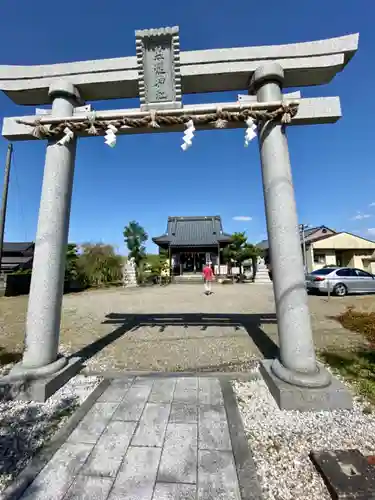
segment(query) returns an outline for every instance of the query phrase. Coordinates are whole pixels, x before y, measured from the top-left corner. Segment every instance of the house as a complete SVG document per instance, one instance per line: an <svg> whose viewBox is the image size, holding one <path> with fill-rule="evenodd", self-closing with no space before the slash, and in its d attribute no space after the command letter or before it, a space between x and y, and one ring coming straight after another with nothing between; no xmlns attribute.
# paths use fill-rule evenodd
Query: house
<svg viewBox="0 0 375 500"><path fill-rule="evenodd" d="M166 233L158 237L152 238L153 242L162 249L168 251L171 264L171 268L173 276L181 275L201 273L206 262L212 262L216 269L220 269L221 255L222 249L226 247L231 241L231 236L223 231L222 221L220 216L172 216L168 218Z"/></svg>
<svg viewBox="0 0 375 500"><path fill-rule="evenodd" d="M3 252L1 258L1 273L7 274L13 272L22 270L31 269L33 264L34 248L35 246L33 242L11 242L3 244Z"/></svg>
<svg viewBox="0 0 375 500"><path fill-rule="evenodd" d="M303 254L305 246L305 256L306 268L308 273L326 266L331 266L355 267L375 274L375 242L348 232L337 232L325 226L320 226L305 230L303 235L301 231L301 250ZM257 246L265 251L267 261L268 253L268 241L264 240L257 245Z"/></svg>

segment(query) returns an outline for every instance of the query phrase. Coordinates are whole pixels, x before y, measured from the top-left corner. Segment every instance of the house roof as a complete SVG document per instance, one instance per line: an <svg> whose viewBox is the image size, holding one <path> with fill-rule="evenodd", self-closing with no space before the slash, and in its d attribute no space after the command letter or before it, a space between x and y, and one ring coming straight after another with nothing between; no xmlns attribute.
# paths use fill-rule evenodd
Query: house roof
<svg viewBox="0 0 375 500"><path fill-rule="evenodd" d="M0 268L3 270L14 270L21 266L25 266L24 265L29 263L33 260L33 256L21 256L9 257L3 256L1 260L1 264Z"/></svg>
<svg viewBox="0 0 375 500"><path fill-rule="evenodd" d="M326 238L332 236L337 233L333 230L327 227L328 226L321 225L323 226L319 226L307 229L306 228L304 232L305 240L308 239L308 243L313 243L311 242L316 241L319 239ZM268 240L263 240L256 245L260 249L264 250L268 249L269 245ZM325 229L330 232L334 234L320 235L316 238L315 240L313 236L313 234ZM302 244L302 231L300 231L300 236L301 242Z"/></svg>
<svg viewBox="0 0 375 500"><path fill-rule="evenodd" d="M175 216L168 217L167 232L159 237L152 238L155 243L161 246L166 245L183 247L200 246L216 246L220 242L230 242L232 237L228 234L223 232L221 216Z"/></svg>
<svg viewBox="0 0 375 500"><path fill-rule="evenodd" d="M34 243L32 242L5 242L3 245L3 253L12 252L17 252L22 253L34 247Z"/></svg>
<svg viewBox="0 0 375 500"><path fill-rule="evenodd" d="M349 250L354 249L371 250L375 247L375 242L361 236L348 232L344 231L332 234L325 235L319 238L312 242L317 244L317 246L313 245L315 249L316 248L328 249L324 244L328 239L332 239L335 241L334 248L338 250ZM342 237L346 237L351 237L351 240L345 239L347 240L342 241ZM358 242L362 241L362 247ZM355 241L354 245L350 241ZM340 238L338 243L334 240L338 240Z"/></svg>

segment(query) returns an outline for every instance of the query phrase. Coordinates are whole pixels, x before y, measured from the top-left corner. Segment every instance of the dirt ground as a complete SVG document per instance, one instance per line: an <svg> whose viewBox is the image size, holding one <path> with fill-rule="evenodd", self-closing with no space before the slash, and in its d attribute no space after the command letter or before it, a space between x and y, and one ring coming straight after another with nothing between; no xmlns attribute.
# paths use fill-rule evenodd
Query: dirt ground
<svg viewBox="0 0 375 500"><path fill-rule="evenodd" d="M89 369L94 371L107 370L186 371L190 370L225 371L246 371L259 357L273 357L277 348L277 332L272 287L267 285L240 284L236 285L216 285L212 296L206 297L199 285L171 285L167 287L98 290L64 296L61 335L61 351L65 354L77 354L84 358ZM361 335L345 330L332 317L352 306L359 310L375 310L375 296L352 296L343 298L311 296L309 301L316 348L320 349L332 346L347 347L363 345L365 341ZM27 297L0 298L0 358L3 362L9 359L9 353L21 353L23 346Z"/></svg>

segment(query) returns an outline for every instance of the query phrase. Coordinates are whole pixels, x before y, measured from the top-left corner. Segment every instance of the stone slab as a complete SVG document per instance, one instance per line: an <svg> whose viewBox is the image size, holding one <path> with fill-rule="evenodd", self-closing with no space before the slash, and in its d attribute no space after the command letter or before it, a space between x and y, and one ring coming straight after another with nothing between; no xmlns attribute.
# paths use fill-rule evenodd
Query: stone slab
<svg viewBox="0 0 375 500"><path fill-rule="evenodd" d="M258 479L256 465L251 451L249 447L242 420L235 395L231 383L226 379L220 379L224 402L227 418L229 431L239 484L240 491L242 500L262 500L263 498L260 484Z"/></svg>
<svg viewBox="0 0 375 500"><path fill-rule="evenodd" d="M128 498L135 500L168 500L214 499L245 500L261 497L256 495L257 489L247 490L240 484L245 475L239 473L245 465L252 466L251 462L246 461L247 453L238 454L238 447L231 451L231 433L236 436L241 429L237 421L230 420L230 405L237 406L232 390L232 404L228 403L228 393L229 381L210 380L201 386L202 401L215 402L224 400L224 405L198 404L198 377L183 379L178 383L181 399L194 400L195 404L183 402L161 403L147 402L153 387L155 397L164 399L165 391L171 389L170 384L154 386L154 381L143 379L124 389L125 397L120 404L121 394L111 388L124 381L102 382L100 390L96 390L95 402L87 412L64 446L78 447L71 455L61 456L57 464L54 456L36 479L42 481L39 485L40 491L32 490L38 499L56 498L46 493L56 483L51 495L63 493L62 498L102 499L107 498L110 485L114 482L108 498L112 500ZM122 415L127 408L131 414L131 406L141 401L142 409L137 411L139 421L115 419L122 405ZM56 481L50 476L43 480L43 475L51 466L55 459L55 472L60 477ZM97 400L107 389L111 389L102 399ZM103 402L103 399L117 399L117 402ZM88 451L82 456L81 447ZM135 428L139 433L135 441ZM238 497L238 491L242 493L243 497ZM5 500L16 500L17 496ZM176 381L169 379L173 386ZM74 466L73 455L77 458ZM63 446L55 456L61 453Z"/></svg>
<svg viewBox="0 0 375 500"><path fill-rule="evenodd" d="M173 379L165 379L163 380L156 380L153 385L151 393L149 397L149 402L156 403L171 403L173 399L174 390L175 390L176 381Z"/></svg>
<svg viewBox="0 0 375 500"><path fill-rule="evenodd" d="M109 383L107 380L103 380L86 399L78 409L73 414L69 419L66 425L59 429L49 442L33 457L31 461L20 473L13 482L1 493L1 500L18 500L28 487L49 462L56 453L66 441L69 436L79 423L84 417L101 394L108 387Z"/></svg>
<svg viewBox="0 0 375 500"><path fill-rule="evenodd" d="M197 423L198 419L198 408L196 404L180 402L175 402L171 404L170 422L175 423Z"/></svg>
<svg viewBox="0 0 375 500"><path fill-rule="evenodd" d="M231 451L232 449L227 420L224 407L220 406L199 407L199 444L198 442L199 449L212 450L226 450Z"/></svg>
<svg viewBox="0 0 375 500"><path fill-rule="evenodd" d="M137 386L133 385L127 392L124 398L118 407L113 417L114 420L131 421L138 421L141 417L143 411L151 391L151 385L146 385L142 386L142 385Z"/></svg>
<svg viewBox="0 0 375 500"><path fill-rule="evenodd" d="M64 497L64 500L106 500L107 498L113 483L113 479L101 477L92 477L78 476Z"/></svg>
<svg viewBox="0 0 375 500"><path fill-rule="evenodd" d="M36 500L61 500L70 487L76 475L88 457L92 449L92 445L80 443L65 443L57 452L48 464L35 479L22 496L20 500Z"/></svg>
<svg viewBox="0 0 375 500"><path fill-rule="evenodd" d="M135 433L131 443L134 446L161 447L163 444L165 434L170 412L170 405L166 404L147 403L140 420L139 425Z"/></svg>
<svg viewBox="0 0 375 500"><path fill-rule="evenodd" d="M367 459L357 450L353 449L351 450L319 451L310 453L310 457L316 467L322 476L333 498L340 500L347 499L370 500L375 498L375 468L368 464Z"/></svg>
<svg viewBox="0 0 375 500"><path fill-rule="evenodd" d="M98 402L120 402L126 397L127 391L130 387L133 381L133 377L128 379L124 379L120 380L116 379L111 381L110 385L98 400Z"/></svg>
<svg viewBox="0 0 375 500"><path fill-rule="evenodd" d="M167 428L165 440L159 468L157 480L161 482L180 483L189 483L196 484L197 480L197 424L176 424L170 423Z"/></svg>
<svg viewBox="0 0 375 500"><path fill-rule="evenodd" d="M69 441L83 443L95 444L107 426L118 406L118 403L95 403L91 409L80 423L74 430L67 440Z"/></svg>
<svg viewBox="0 0 375 500"><path fill-rule="evenodd" d="M87 475L114 477L117 473L127 450L135 430L137 423L131 422L111 421L98 441L83 468L81 473Z"/></svg>
<svg viewBox="0 0 375 500"><path fill-rule="evenodd" d="M199 405L224 405L219 379L203 378L199 378Z"/></svg>
<svg viewBox="0 0 375 500"><path fill-rule="evenodd" d="M226 372L204 371L206 372L199 372L199 377L216 378L234 380L255 380L260 378L258 371L234 372L236 371ZM109 370L101 371L93 370L85 366L80 372L86 376L98 376L106 380L115 378L119 380L128 378L129 376L136 377L141 375L145 376L144 372L134 371L129 371L126 375L121 371ZM161 378L197 378L197 372L156 372L152 371L147 373L147 377L152 377L157 380ZM252 368L256 369L258 365L258 361L254 359Z"/></svg>
<svg viewBox="0 0 375 500"><path fill-rule="evenodd" d="M110 494L108 500L122 500L126 499L137 500L152 500L154 486L159 465L161 453L161 448L151 447L135 447L131 446L128 450L125 457L124 462L120 469Z"/></svg>
<svg viewBox="0 0 375 500"><path fill-rule="evenodd" d="M154 384L154 382L153 378L147 377L136 377L133 383L133 386L138 387L142 387L146 386L152 388Z"/></svg>
<svg viewBox="0 0 375 500"><path fill-rule="evenodd" d="M196 500L196 485L185 484L167 483L156 483L154 492L152 500Z"/></svg>
<svg viewBox="0 0 375 500"><path fill-rule="evenodd" d="M192 404L197 404L198 392L198 378L179 378L176 382L175 390L174 395L173 402L182 402Z"/></svg>
<svg viewBox="0 0 375 500"><path fill-rule="evenodd" d="M198 500L241 500L237 476L233 456L231 452L208 450L200 450L198 453Z"/></svg>
<svg viewBox="0 0 375 500"><path fill-rule="evenodd" d="M277 378L272 372L271 367L273 360L262 360L260 363L260 372L267 385L269 390L280 408L284 410L315 411L341 409L352 409L352 396L349 391L343 383L334 377L332 377L332 383L328 387L320 389L310 389L293 386Z"/></svg>

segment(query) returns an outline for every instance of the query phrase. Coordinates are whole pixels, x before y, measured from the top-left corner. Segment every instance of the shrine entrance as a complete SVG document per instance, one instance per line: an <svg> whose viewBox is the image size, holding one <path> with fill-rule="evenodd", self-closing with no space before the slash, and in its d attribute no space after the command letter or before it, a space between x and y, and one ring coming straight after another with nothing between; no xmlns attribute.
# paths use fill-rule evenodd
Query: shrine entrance
<svg viewBox="0 0 375 500"><path fill-rule="evenodd" d="M194 274L201 273L206 262L206 253L203 252L189 251L180 253L180 274Z"/></svg>
<svg viewBox="0 0 375 500"><path fill-rule="evenodd" d="M71 63L30 67L0 66L0 87L16 104L31 105L52 103L52 108L46 116L41 115L5 118L2 133L9 140L48 140L26 327L25 350L21 364L13 369L12 377L47 380L54 375L64 381L74 374L74 363L79 364L79 360L68 360L59 354L59 340L64 272L77 138L83 137L105 136L105 144L114 148L118 134L182 131L181 144L183 152L194 145L194 134L206 129L218 130L240 128L245 131L245 146L258 135L268 236L270 247L280 350L279 358L261 361L261 373L281 408L316 409L348 407L348 394L316 359L306 291L294 192L286 132L286 126L333 123L342 116L339 97L302 98L300 92L283 93L282 88L326 84L350 61L357 49L359 35L351 35L324 41L267 47L247 47L180 52L179 29L175 27L136 31L136 56L85 63ZM190 105L183 105L182 93L202 93L246 90L249 95L240 95L237 102ZM94 112L86 101L139 97L140 108ZM186 269L201 267L202 260L186 260Z"/></svg>

